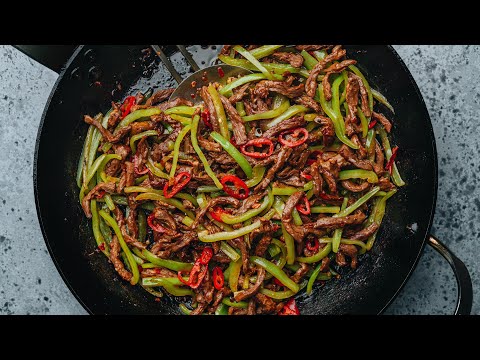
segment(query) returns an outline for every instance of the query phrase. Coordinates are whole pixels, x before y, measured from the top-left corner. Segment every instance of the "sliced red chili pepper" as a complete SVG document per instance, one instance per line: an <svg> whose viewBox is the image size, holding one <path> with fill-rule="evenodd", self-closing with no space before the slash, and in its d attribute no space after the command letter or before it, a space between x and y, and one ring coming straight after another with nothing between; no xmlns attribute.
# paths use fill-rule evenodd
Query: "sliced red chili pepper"
<svg viewBox="0 0 480 360"><path fill-rule="evenodd" d="M156 232L160 233L164 233L167 232L167 229L160 225L155 223L154 221L155 219L155 214L152 212L147 218L147 222L150 228Z"/></svg>
<svg viewBox="0 0 480 360"><path fill-rule="evenodd" d="M248 197L250 191L248 187L243 180L234 175L229 175L222 177L221 182L223 186L223 190L229 195L237 199L243 200ZM227 184L233 184L233 188L230 186Z"/></svg>
<svg viewBox="0 0 480 360"><path fill-rule="evenodd" d="M273 154L274 150L274 145L272 141L268 139L261 138L257 138L249 141L245 144L241 146L241 151L243 154L253 158L260 159L268 158ZM258 148L261 150L259 151L251 151L251 152L247 150L249 147ZM265 147L269 147L268 148L267 152L261 152Z"/></svg>
<svg viewBox="0 0 480 360"><path fill-rule="evenodd" d="M273 279L275 280L273 280L276 285L283 287L285 287L285 285L276 278Z"/></svg>
<svg viewBox="0 0 480 360"><path fill-rule="evenodd" d="M226 75L225 74L223 70L222 67L219 67L218 69L218 73L221 78L222 78Z"/></svg>
<svg viewBox="0 0 480 360"><path fill-rule="evenodd" d="M236 140L234 136L233 135L230 139L230 143L236 147L238 146L238 143L237 145Z"/></svg>
<svg viewBox="0 0 480 360"><path fill-rule="evenodd" d="M190 173L186 172L182 172L175 176L172 187L173 188L169 191L170 184L168 181L165 185L163 191L165 197L167 198L171 198L179 192L188 184L191 179L191 177Z"/></svg>
<svg viewBox="0 0 480 360"><path fill-rule="evenodd" d="M298 129L293 129L282 132L279 136L279 141L282 145L293 148L301 145L305 143L308 139L309 135L308 131L304 128L296 128ZM286 139L286 136L290 136L291 139L289 140Z"/></svg>
<svg viewBox="0 0 480 360"><path fill-rule="evenodd" d="M376 120L372 120L374 121L371 121L368 127L368 129L373 129L377 123L378 121Z"/></svg>
<svg viewBox="0 0 480 360"><path fill-rule="evenodd" d="M129 115L133 106L134 106L136 102L136 98L134 96L130 96L126 98L120 108L121 113L121 117L122 119Z"/></svg>
<svg viewBox="0 0 480 360"><path fill-rule="evenodd" d="M220 267L215 267L213 270L212 276L213 278L213 282L215 289L220 290L224 287L224 275Z"/></svg>
<svg viewBox="0 0 480 360"><path fill-rule="evenodd" d="M211 125L211 120L210 113L208 109L206 109L201 113L201 117L204 123L208 128L212 130L213 128L212 123Z"/></svg>
<svg viewBox="0 0 480 360"><path fill-rule="evenodd" d="M101 199L105 196L106 192L105 190L99 190L97 194L95 196L96 199Z"/></svg>
<svg viewBox="0 0 480 360"><path fill-rule="evenodd" d="M232 213L232 210L228 209L224 209L218 206L217 206L210 210L209 213L212 216L214 220L221 222L223 222L221 215L225 213L230 214Z"/></svg>
<svg viewBox="0 0 480 360"><path fill-rule="evenodd" d="M391 175L393 166L395 160L397 156L398 150L399 150L398 146L397 146L392 149L392 155L385 168Z"/></svg>
<svg viewBox="0 0 480 360"><path fill-rule="evenodd" d="M309 181L313 179L313 176L309 174L305 173L307 172L302 171L300 174L301 177Z"/></svg>
<svg viewBox="0 0 480 360"><path fill-rule="evenodd" d="M319 250L320 244L318 239L311 239L306 243L306 247L309 251L316 252Z"/></svg>
<svg viewBox="0 0 480 360"><path fill-rule="evenodd" d="M144 164L144 169L142 170L139 169L139 162L137 154L136 154L133 159L134 166L134 170L137 175L144 175L148 173L149 171L148 166L147 168Z"/></svg>
<svg viewBox="0 0 480 360"><path fill-rule="evenodd" d="M304 197L304 203L300 203L296 205L296 207L297 211L304 215L310 215L311 213L311 209L309 201L305 195Z"/></svg>
<svg viewBox="0 0 480 360"><path fill-rule="evenodd" d="M101 251L105 251L105 243L100 243L98 246L98 247Z"/></svg>
<svg viewBox="0 0 480 360"><path fill-rule="evenodd" d="M285 316L292 315L296 315L294 316L300 315L300 312L296 305L295 299L291 298L283 308L278 314L279 315Z"/></svg>
<svg viewBox="0 0 480 360"><path fill-rule="evenodd" d="M213 251L211 247L205 247L203 250L201 255L198 261L203 265L207 265L210 261L213 256Z"/></svg>

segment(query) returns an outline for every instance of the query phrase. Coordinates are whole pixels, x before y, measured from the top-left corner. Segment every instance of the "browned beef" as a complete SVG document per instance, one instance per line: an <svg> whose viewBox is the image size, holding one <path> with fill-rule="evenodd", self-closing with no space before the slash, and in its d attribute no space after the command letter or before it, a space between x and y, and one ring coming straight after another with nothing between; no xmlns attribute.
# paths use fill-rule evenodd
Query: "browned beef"
<svg viewBox="0 0 480 360"><path fill-rule="evenodd" d="M242 101L244 97L245 97L248 95L248 91L250 86L250 84L246 84L234 90L233 91L233 95L229 98L229 102L232 104L236 104L238 102Z"/></svg>
<svg viewBox="0 0 480 360"><path fill-rule="evenodd" d="M284 63L288 63L293 67L298 68L302 67L304 61L303 57L299 54L287 52L277 52L273 54L272 53L272 57L279 61Z"/></svg>
<svg viewBox="0 0 480 360"><path fill-rule="evenodd" d="M234 208L238 208L240 204L239 200L236 199L232 197L218 197L216 198L210 199L206 206L197 213L195 221L192 225L191 228L192 230L196 229L208 211L218 205L230 205L234 207Z"/></svg>
<svg viewBox="0 0 480 360"><path fill-rule="evenodd" d="M110 194L115 192L116 188L115 183L107 182L109 183L101 183L94 187L84 198L82 202L82 207L86 216L90 219L92 215L90 207L90 201L96 197L103 191L105 191Z"/></svg>
<svg viewBox="0 0 480 360"><path fill-rule="evenodd" d="M210 122L212 125L214 131L219 132L220 132L220 127L217 114L215 108L212 97L208 91L208 87L204 86L203 86L200 92L200 97L201 95L203 102L204 100L205 107L208 111L210 115Z"/></svg>
<svg viewBox="0 0 480 360"><path fill-rule="evenodd" d="M262 136L263 138L272 139L276 138L278 135L284 131L294 129L301 127L304 127L306 123L303 116L298 116L283 121L264 132Z"/></svg>
<svg viewBox="0 0 480 360"><path fill-rule="evenodd" d="M360 224L366 219L366 215L362 211L358 211L352 215L337 218L331 217L325 217L319 218L316 222L304 225L304 228L325 229L331 230L333 229L342 228L348 225L355 225Z"/></svg>
<svg viewBox="0 0 480 360"><path fill-rule="evenodd" d="M308 272L310 269L310 268L307 264L303 263L300 263L300 267L291 278L295 283L299 283Z"/></svg>
<svg viewBox="0 0 480 360"><path fill-rule="evenodd" d="M379 225L375 222L370 225L364 229L356 233L352 236L350 236L351 241L352 240L356 240L363 241L367 239L378 231L379 227Z"/></svg>
<svg viewBox="0 0 480 360"><path fill-rule="evenodd" d="M330 146L334 139L335 135L335 130L334 125L332 121L329 117L319 115L315 118L315 122L321 125L321 132L323 136L323 144L326 146Z"/></svg>
<svg viewBox="0 0 480 360"><path fill-rule="evenodd" d="M247 142L247 136L244 123L237 111L232 105L227 98L222 95L220 95L221 100L224 106L226 112L232 124L233 135L237 144L242 145Z"/></svg>
<svg viewBox="0 0 480 360"><path fill-rule="evenodd" d="M381 123L387 132L388 133L390 133L392 129L392 125L390 121L382 114L374 112L372 114L372 119L375 120L376 120Z"/></svg>
<svg viewBox="0 0 480 360"><path fill-rule="evenodd" d="M264 280L265 276L265 269L261 267L258 267L257 274L257 280L255 284L248 289L246 290L242 290L234 294L234 298L236 302L242 301L249 298L253 296L257 293L261 286Z"/></svg>
<svg viewBox="0 0 480 360"><path fill-rule="evenodd" d="M317 79L321 72L324 71L329 62L341 60L346 54L346 50L342 49L342 48L339 44L333 48L332 52L328 55L311 70L309 77L306 82L305 87L306 92L309 97L314 98L317 88Z"/></svg>
<svg viewBox="0 0 480 360"><path fill-rule="evenodd" d="M332 98L331 86L330 81L330 77L332 74L339 73L343 71L351 65L358 63L354 60L346 60L339 63L335 63L331 65L331 66L324 70L326 74L322 81L323 88L325 97L327 101L330 101Z"/></svg>
<svg viewBox="0 0 480 360"><path fill-rule="evenodd" d="M300 51L304 50L308 52L310 51L327 50L331 49L334 46L332 45L296 45L296 47L295 48Z"/></svg>
<svg viewBox="0 0 480 360"><path fill-rule="evenodd" d="M317 113L323 114L323 111L319 103L309 96L303 95L302 96L295 99L296 104L297 103L313 110Z"/></svg>
<svg viewBox="0 0 480 360"><path fill-rule="evenodd" d="M95 126L100 132L104 140L105 140L113 144L120 142L131 130L131 126L126 126L119 129L113 134L102 126L97 120L87 115L84 118L84 120L87 124Z"/></svg>
<svg viewBox="0 0 480 360"><path fill-rule="evenodd" d="M367 160L360 160L355 154L348 146L344 145L342 145L338 152L341 155L350 163L358 168L366 170L372 170L372 164Z"/></svg>
<svg viewBox="0 0 480 360"><path fill-rule="evenodd" d="M300 84L296 86L292 86L293 77L284 81L263 80L257 83L254 90L253 89L253 94L261 98L266 98L269 94L269 92L274 92L288 97L292 99L297 98L303 95L304 91L304 84Z"/></svg>
<svg viewBox="0 0 480 360"><path fill-rule="evenodd" d="M350 180L345 180L341 182L342 187L343 187L349 191L356 193L362 192L366 190L370 187L370 184L367 182L366 181L359 184L356 183Z"/></svg>
<svg viewBox="0 0 480 360"><path fill-rule="evenodd" d="M283 147L276 158L275 162L272 167L268 169L267 173L262 181L255 189L255 193L265 190L273 179L277 171L281 169L291 154L293 150L291 148Z"/></svg>
<svg viewBox="0 0 480 360"><path fill-rule="evenodd" d="M118 239L116 235L114 235L110 244L110 260L114 266L115 269L122 279L126 281L130 281L132 278L132 274L128 271L126 270L124 265L122 261L120 259L120 254L121 250L120 245Z"/></svg>
<svg viewBox="0 0 480 360"><path fill-rule="evenodd" d="M150 107L166 100L172 95L175 90L174 88L171 89L161 90L154 93L147 101L145 105L148 107Z"/></svg>
<svg viewBox="0 0 480 360"><path fill-rule="evenodd" d="M180 98L176 98L176 99L163 103L157 106L160 110L165 111L171 108L181 106L193 106L193 104L191 101L184 99Z"/></svg>

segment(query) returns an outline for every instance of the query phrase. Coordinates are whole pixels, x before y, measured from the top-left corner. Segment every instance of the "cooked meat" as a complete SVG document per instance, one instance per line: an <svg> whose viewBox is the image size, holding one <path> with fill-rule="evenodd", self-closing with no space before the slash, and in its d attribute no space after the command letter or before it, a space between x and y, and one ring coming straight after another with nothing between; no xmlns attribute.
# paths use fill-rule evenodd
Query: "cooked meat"
<svg viewBox="0 0 480 360"><path fill-rule="evenodd" d="M297 98L303 95L304 91L304 84L300 84L296 86L292 86L293 77L284 81L263 80L256 84L253 94L261 98L266 98L269 94L269 92L274 92L285 96L292 99Z"/></svg>
<svg viewBox="0 0 480 360"><path fill-rule="evenodd" d="M301 242L304 238L306 234L304 226L298 226L293 223L293 219L292 214L296 206L305 195L300 191L293 194L288 200L285 205L282 215L282 224L284 225L285 229L297 242Z"/></svg>
<svg viewBox="0 0 480 360"><path fill-rule="evenodd" d="M346 60L339 63L335 63L325 70L325 76L322 81L322 83L326 100L329 101L332 99L332 94L331 90L330 77L333 74L342 72L351 65L355 65L357 62L354 60Z"/></svg>
<svg viewBox="0 0 480 360"><path fill-rule="evenodd" d="M215 108L212 97L208 91L208 87L204 86L203 86L200 92L200 96L201 96L207 110L208 110L210 117L210 122L212 125L214 131L219 132L220 132L220 127L217 114Z"/></svg>
<svg viewBox="0 0 480 360"><path fill-rule="evenodd" d="M154 122L152 121L144 121L140 122L135 122L131 124L131 134L132 136L146 131L155 129L156 126Z"/></svg>
<svg viewBox="0 0 480 360"><path fill-rule="evenodd" d="M335 130L334 125L331 119L327 117L323 116L317 116L314 121L319 124L321 125L321 130L323 137L323 142L324 146L330 146L334 139L335 134Z"/></svg>
<svg viewBox="0 0 480 360"><path fill-rule="evenodd" d="M310 97L305 95L303 95L294 100L297 103L313 110L317 113L319 113L323 114L323 111L320 105L320 104Z"/></svg>
<svg viewBox="0 0 480 360"><path fill-rule="evenodd" d="M347 263L345 259L345 255L351 258L351 267L352 269L356 269L358 264L357 258L357 254L358 252L357 248L353 245L340 244L339 252L337 253L336 260L339 265L339 266L343 266L347 265Z"/></svg>
<svg viewBox="0 0 480 360"><path fill-rule="evenodd" d="M164 209L160 207L156 207L153 211L153 217L157 222L158 223L163 224L161 225L164 230L163 232L168 235L173 236L177 235L177 226L174 218Z"/></svg>
<svg viewBox="0 0 480 360"><path fill-rule="evenodd" d="M261 267L258 267L257 274L257 280L255 284L249 288L250 289L240 291L234 294L234 298L236 302L242 301L249 298L253 296L257 293L261 286L265 277L265 269Z"/></svg>
<svg viewBox="0 0 480 360"><path fill-rule="evenodd" d="M111 183L110 182L106 183L101 183L93 188L84 198L82 202L82 207L86 216L90 219L92 215L90 207L90 201L95 198L98 197L103 197L102 193L105 192L110 193L108 194L114 193L116 188L115 183Z"/></svg>
<svg viewBox="0 0 480 360"><path fill-rule="evenodd" d="M297 116L283 121L264 132L262 136L263 138L272 139L277 136L284 131L294 129L305 126L306 123L303 116Z"/></svg>
<svg viewBox="0 0 480 360"><path fill-rule="evenodd" d="M291 278L294 282L299 283L308 272L310 269L310 268L307 264L301 263L300 262L300 267L296 272Z"/></svg>
<svg viewBox="0 0 480 360"><path fill-rule="evenodd" d="M176 99L166 102L163 103L157 106L160 110L165 111L171 108L177 107L180 106L189 106L189 107L193 106L193 103L190 101L180 98L176 98Z"/></svg>
<svg viewBox="0 0 480 360"><path fill-rule="evenodd" d="M251 84L246 84L242 86L236 89L235 88L233 92L234 94L229 98L229 102L232 104L236 104L238 102L242 101L244 97L246 97L248 94L247 90L248 92L250 85Z"/></svg>
<svg viewBox="0 0 480 360"><path fill-rule="evenodd" d="M362 107L362 111L367 118L372 116L372 113L369 106L368 97L368 93L366 88L361 78L356 75L352 73L348 73L349 82L352 81L357 81L360 90L360 94L362 102L361 109Z"/></svg>
<svg viewBox="0 0 480 360"><path fill-rule="evenodd" d="M230 205L234 207L234 208L238 208L240 204L238 200L232 197L218 197L210 200L205 207L198 212L195 220L191 227L192 230L196 229L208 211L216 206L221 205Z"/></svg>
<svg viewBox="0 0 480 360"><path fill-rule="evenodd" d="M372 165L369 161L365 160L360 160L352 151L348 146L344 145L339 149L339 154L343 156L347 161L358 168L366 170L372 170Z"/></svg>
<svg viewBox="0 0 480 360"><path fill-rule="evenodd" d="M382 114L374 112L372 114L372 119L375 120L376 120L381 123L387 132L388 133L390 133L392 129L392 125L390 121Z"/></svg>
<svg viewBox="0 0 480 360"><path fill-rule="evenodd" d="M366 215L360 211L348 216L336 218L332 217L327 217L319 218L316 222L307 224L304 225L304 228L325 229L331 230L333 229L342 228L348 225L355 225L360 224L366 219Z"/></svg>
<svg viewBox="0 0 480 360"><path fill-rule="evenodd" d="M176 89L171 89L161 90L154 93L147 101L145 105L148 107L158 104L168 99L172 95L175 90Z"/></svg>
<svg viewBox="0 0 480 360"><path fill-rule="evenodd" d="M121 250L120 245L118 239L116 235L114 235L110 244L110 260L114 266L115 269L122 279L126 281L130 281L132 278L132 274L128 271L126 270L124 265L122 261L120 259L120 252Z"/></svg>
<svg viewBox="0 0 480 360"><path fill-rule="evenodd" d="M222 47L221 54L224 55L230 55L230 52L234 45L225 45Z"/></svg>
<svg viewBox="0 0 480 360"><path fill-rule="evenodd" d="M255 188L255 192L257 193L266 189L270 183L273 179L277 171L282 168L287 160L291 154L293 150L291 148L283 147L278 154L275 162L271 168L267 172L267 173L261 183Z"/></svg>
<svg viewBox="0 0 480 360"><path fill-rule="evenodd" d="M233 136L235 140L238 145L242 145L247 142L247 136L244 123L237 111L232 105L227 98L221 95L220 97L223 104L226 112L232 124Z"/></svg>
<svg viewBox="0 0 480 360"><path fill-rule="evenodd" d="M379 227L377 223L376 224L375 222L370 225L364 229L356 233L352 236L349 238L352 240L356 240L363 241L367 239L378 231Z"/></svg>
<svg viewBox="0 0 480 360"><path fill-rule="evenodd" d="M260 241L258 243L255 249L255 255L258 256L264 256L265 253L272 240L272 234L268 233L265 233L262 237Z"/></svg>
<svg viewBox="0 0 480 360"><path fill-rule="evenodd" d="M299 68L303 65L304 60L302 56L299 54L292 53L288 52L277 52L272 55L276 60L277 60L284 63L289 63L292 67Z"/></svg>
<svg viewBox="0 0 480 360"><path fill-rule="evenodd" d="M385 172L385 168L384 165L385 159L383 151L378 142L375 142L375 162L373 162L373 169L377 175L381 175Z"/></svg>
<svg viewBox="0 0 480 360"><path fill-rule="evenodd" d="M343 188L354 193L357 193L362 192L366 190L370 187L370 184L367 182L366 181L359 184L356 183L350 180L345 180L341 182Z"/></svg>
<svg viewBox="0 0 480 360"><path fill-rule="evenodd" d="M257 309L257 314L275 314L278 312L277 303L267 296L260 293L255 294L255 300L258 305L259 305Z"/></svg>
<svg viewBox="0 0 480 360"><path fill-rule="evenodd" d="M324 50L328 50L332 48L334 46L332 45L296 45L296 49L300 51L304 50L308 52L313 51Z"/></svg>
<svg viewBox="0 0 480 360"><path fill-rule="evenodd" d="M109 142L113 144L120 142L131 130L131 126L126 126L119 129L113 134L102 126L97 120L87 115L84 118L84 120L87 124L95 126L99 131L104 139Z"/></svg>
<svg viewBox="0 0 480 360"><path fill-rule="evenodd" d="M346 50L342 49L342 48L339 44L333 48L332 52L328 55L311 70L309 77L306 82L305 86L305 90L308 96L314 98L317 88L317 79L321 72L325 70L326 66L331 62L340 60L346 56Z"/></svg>

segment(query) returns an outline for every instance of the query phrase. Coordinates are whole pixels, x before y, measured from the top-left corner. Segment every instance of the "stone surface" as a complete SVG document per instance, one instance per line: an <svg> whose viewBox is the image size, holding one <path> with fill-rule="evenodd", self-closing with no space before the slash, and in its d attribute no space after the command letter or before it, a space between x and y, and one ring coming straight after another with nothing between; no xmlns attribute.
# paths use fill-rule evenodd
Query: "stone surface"
<svg viewBox="0 0 480 360"><path fill-rule="evenodd" d="M32 180L33 158L37 129L45 103L57 77L55 73L34 62L10 46L0 46L0 155L0 260L0 314L82 314L86 313L64 284L46 250L35 211ZM480 111L480 91L477 86L480 75L480 46L394 46L408 66L420 87L431 115L437 141L439 156L439 195L433 233L446 243L470 268L474 284L474 300L473 313L480 314L480 278L476 257L480 254L476 242L480 234L480 189L476 188L480 171L478 125L478 115ZM399 296L389 308L386 314L451 314L454 308L456 299L456 286L452 272L446 262L431 249L426 249L415 272Z"/></svg>

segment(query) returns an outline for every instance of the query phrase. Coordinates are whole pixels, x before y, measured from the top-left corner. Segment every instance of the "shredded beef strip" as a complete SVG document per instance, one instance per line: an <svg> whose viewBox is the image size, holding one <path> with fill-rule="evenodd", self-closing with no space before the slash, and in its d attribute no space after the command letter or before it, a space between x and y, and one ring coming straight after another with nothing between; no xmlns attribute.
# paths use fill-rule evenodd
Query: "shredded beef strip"
<svg viewBox="0 0 480 360"><path fill-rule="evenodd" d="M366 181L359 184L356 183L350 180L345 180L341 182L342 187L343 187L347 190L355 193L359 193L364 191L370 188L370 184L367 182Z"/></svg>
<svg viewBox="0 0 480 360"><path fill-rule="evenodd" d="M147 101L145 105L148 107L158 104L168 99L172 95L175 90L174 88L170 89L167 89L158 91L153 94Z"/></svg>
<svg viewBox="0 0 480 360"><path fill-rule="evenodd" d="M264 132L262 136L263 138L272 139L276 137L281 133L287 130L295 129L306 125L306 121L305 121L303 116L298 116L283 121Z"/></svg>
<svg viewBox="0 0 480 360"><path fill-rule="evenodd" d="M357 248L353 245L340 244L339 250L336 256L336 261L341 267L347 265L347 263L345 259L345 255L351 258L351 267L352 269L356 269L358 264L357 257L358 252Z"/></svg>
<svg viewBox="0 0 480 360"><path fill-rule="evenodd" d="M307 264L303 263L300 263L300 267L296 272L291 278L295 283L299 283L303 277L307 274L310 269L310 268Z"/></svg>
<svg viewBox="0 0 480 360"><path fill-rule="evenodd" d="M240 291L234 294L234 298L236 302L239 302L249 298L256 294L260 288L262 284L265 277L265 269L261 267L258 267L257 274L257 280L255 284L249 288L250 289Z"/></svg>
<svg viewBox="0 0 480 360"><path fill-rule="evenodd" d="M357 240L362 241L366 240L377 232L379 228L378 224L374 222L370 225L364 229L356 233L352 236L350 236L351 241L352 240Z"/></svg>
<svg viewBox="0 0 480 360"><path fill-rule="evenodd" d="M329 101L332 99L332 94L331 90L330 77L333 74L340 73L342 72L351 65L354 65L358 62L355 60L346 60L339 63L335 63L325 70L325 76L322 81L322 83L326 100Z"/></svg>
<svg viewBox="0 0 480 360"><path fill-rule="evenodd" d="M373 112L372 115L372 119L375 120L376 120L381 123L387 132L388 133L390 133L392 129L392 124L384 115L379 113Z"/></svg>
<svg viewBox="0 0 480 360"><path fill-rule="evenodd" d="M200 91L200 95L210 115L210 122L212 125L214 131L219 132L220 132L220 127L217 114L215 108L212 98L206 86L203 86Z"/></svg>
<svg viewBox="0 0 480 360"><path fill-rule="evenodd" d="M296 103L304 106L313 110L317 113L323 114L323 110L320 105L320 104L310 97L305 95L302 95L302 96L295 99Z"/></svg>
<svg viewBox="0 0 480 360"><path fill-rule="evenodd" d="M210 200L209 201L206 206L197 213L196 218L194 222L191 227L192 230L196 229L208 211L218 205L230 205L234 207L234 208L238 208L240 205L240 201L232 197L218 197Z"/></svg>
<svg viewBox="0 0 480 360"><path fill-rule="evenodd" d="M381 175L385 173L384 163L385 161L385 157L382 149L378 143L379 142L375 142L375 162L373 162L373 169L377 175Z"/></svg>
<svg viewBox="0 0 480 360"><path fill-rule="evenodd" d="M277 303L267 296L263 294L259 293L257 293L254 299L255 301L258 305L256 312L258 314L274 314L279 312L280 310L284 305L283 303L280 303L281 307L279 309Z"/></svg>
<svg viewBox="0 0 480 360"><path fill-rule="evenodd" d="M302 67L304 61L303 57L299 54L292 53L288 52L277 52L273 54L272 53L272 57L277 60L284 63L288 63L293 67L298 68Z"/></svg>
<svg viewBox="0 0 480 360"><path fill-rule="evenodd" d="M282 168L287 160L291 154L293 150L291 148L283 147L280 151L273 166L267 171L267 173L261 183L257 185L254 191L256 193L265 190L273 179L277 171Z"/></svg>
<svg viewBox="0 0 480 360"><path fill-rule="evenodd" d="M319 218L316 222L303 225L305 228L324 229L331 230L344 227L348 225L354 225L361 224L366 219L366 215L360 211L358 211L352 215L347 216L339 218L327 217Z"/></svg>
<svg viewBox="0 0 480 360"><path fill-rule="evenodd" d="M328 50L332 48L334 46L332 45L296 45L295 48L300 51L304 50L308 52L313 51L324 50Z"/></svg>
<svg viewBox="0 0 480 360"><path fill-rule="evenodd" d="M250 84L246 84L234 90L233 91L234 94L229 98L229 102L232 104L236 104L236 103L241 101L248 95L248 91L250 86Z"/></svg>
<svg viewBox="0 0 480 360"><path fill-rule="evenodd" d="M339 44L333 48L332 52L328 55L311 70L308 78L305 85L305 90L308 96L314 99L317 88L317 79L320 74L330 62L339 60L346 56L346 50L342 49L342 48Z"/></svg>
<svg viewBox="0 0 480 360"><path fill-rule="evenodd" d="M330 146L333 142L335 135L335 130L334 125L331 119L328 117L318 115L315 119L314 121L319 124L321 125L321 130L323 137L323 142L324 146Z"/></svg>
<svg viewBox="0 0 480 360"><path fill-rule="evenodd" d="M291 77L285 81L264 80L259 82L255 87L253 94L261 98L266 98L269 94L269 92L275 92L285 96L292 99L297 98L303 95L304 91L304 84L300 84L296 86L291 85L293 81L293 77Z"/></svg>
<svg viewBox="0 0 480 360"><path fill-rule="evenodd" d="M232 124L233 136L235 140L238 145L242 145L247 142L247 136L244 123L237 111L232 105L227 98L220 94L220 98L224 106L226 112Z"/></svg>
<svg viewBox="0 0 480 360"><path fill-rule="evenodd" d="M92 215L90 207L90 201L98 196L100 192L104 191L110 194L115 193L116 188L115 183L111 183L109 182L107 183L101 183L94 187L84 198L82 202L82 207L87 218L91 219Z"/></svg>
<svg viewBox="0 0 480 360"><path fill-rule="evenodd" d="M152 121L143 121L141 122L134 122L130 125L131 127L131 134L132 136L149 130L153 130L156 128L156 124Z"/></svg>
<svg viewBox="0 0 480 360"><path fill-rule="evenodd" d="M349 72L348 75L349 82L352 81L356 81L358 84L360 92L361 100L362 105L361 106L362 111L367 118L372 116L372 113L369 106L368 95L368 93L364 83L363 83L362 79L355 74Z"/></svg>
<svg viewBox="0 0 480 360"><path fill-rule="evenodd" d="M131 280L133 276L130 272L126 270L124 265L122 261L120 259L120 253L121 251L120 244L116 235L114 235L110 244L110 260L114 266L115 269L122 279L126 281L130 281Z"/></svg>
<svg viewBox="0 0 480 360"><path fill-rule="evenodd" d="M126 126L119 129L113 134L102 126L97 120L87 115L84 118L85 123L95 126L99 131L102 135L103 139L113 144L120 142L131 130L131 126Z"/></svg>
<svg viewBox="0 0 480 360"><path fill-rule="evenodd" d="M181 98L176 98L176 99L163 103L157 106L160 110L165 111L171 108L177 107L180 106L193 106L193 104L191 101Z"/></svg>
<svg viewBox="0 0 480 360"><path fill-rule="evenodd" d="M358 168L365 170L372 170L372 164L367 160L360 160L352 151L348 146L344 145L342 145L338 152L341 155L350 163Z"/></svg>

